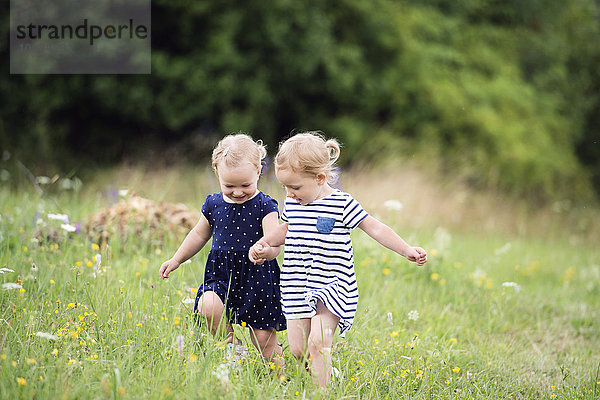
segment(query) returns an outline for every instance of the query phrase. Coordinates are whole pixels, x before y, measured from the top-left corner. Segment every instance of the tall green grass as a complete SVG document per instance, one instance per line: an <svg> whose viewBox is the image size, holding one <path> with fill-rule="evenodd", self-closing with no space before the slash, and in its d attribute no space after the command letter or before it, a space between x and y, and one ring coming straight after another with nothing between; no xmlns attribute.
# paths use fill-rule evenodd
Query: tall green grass
<svg viewBox="0 0 600 400"><path fill-rule="evenodd" d="M201 282L208 247L164 281L158 278L157 268L178 246L183 237L171 233L162 238L152 232L111 238L107 247L82 234L70 233L60 228L60 222L48 219L48 213L66 212L72 222L85 222L88 215L109 204L101 192L111 185L101 177L78 193L62 192L42 196L31 190L10 191L0 188L0 269L0 284L20 283L22 288L0 290L0 398L113 399L164 398L355 398L359 399L404 398L430 399L479 398L537 399L542 398L596 399L600 394L600 308L600 255L591 242L572 243L568 228L563 237L523 236L474 228L468 232L430 224L411 227L393 211L380 208L379 215L409 241L427 248L430 260L423 269L386 250L360 231L354 233L355 260L360 294L359 307L354 326L345 339L336 338L332 357L341 374L328 392L316 390L303 366L298 366L286 350L286 382L277 379L254 349L246 360L229 369L222 339L211 335L191 315L195 290ZM208 174L185 200L197 205L208 191L215 190ZM171 200L166 190L184 190L175 184L146 196ZM249 345L247 329L235 326L240 337ZM275 182L262 182L275 192ZM138 189L145 187L142 177L136 183ZM283 332L278 335L286 346L286 338ZM39 332L57 337L48 339Z"/></svg>

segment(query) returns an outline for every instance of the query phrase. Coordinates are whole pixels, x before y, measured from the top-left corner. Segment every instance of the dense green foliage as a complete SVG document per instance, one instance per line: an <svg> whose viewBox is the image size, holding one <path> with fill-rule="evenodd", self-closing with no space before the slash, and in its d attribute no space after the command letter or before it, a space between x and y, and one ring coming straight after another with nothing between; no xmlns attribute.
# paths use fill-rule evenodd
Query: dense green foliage
<svg viewBox="0 0 600 400"><path fill-rule="evenodd" d="M7 62L0 77L0 94L5 100L0 110L0 146L31 165L53 164L63 168L116 161L140 151L140 143L169 144L182 143L188 158L206 154L214 138L228 132L247 131L274 147L278 140L293 130L319 129L345 143L345 160L371 159L400 154L436 157L443 169L463 173L471 182L554 198L589 196L591 184L600 189L600 75L599 6L592 0L555 0L517 1L472 0L386 1L297 2L286 0L267 2L213 2L153 0L152 8L152 75L9 75ZM8 31L8 15L0 20L0 30ZM8 43L1 42L0 53L8 55Z"/></svg>

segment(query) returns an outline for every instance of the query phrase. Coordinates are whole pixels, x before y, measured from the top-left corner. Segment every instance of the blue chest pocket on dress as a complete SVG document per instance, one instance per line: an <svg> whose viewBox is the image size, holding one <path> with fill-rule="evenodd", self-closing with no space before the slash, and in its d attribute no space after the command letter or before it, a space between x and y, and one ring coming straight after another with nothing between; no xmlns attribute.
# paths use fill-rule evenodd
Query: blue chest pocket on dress
<svg viewBox="0 0 600 400"><path fill-rule="evenodd" d="M329 233L332 231L335 224L335 220L334 218L318 216L316 226L318 232L323 233Z"/></svg>

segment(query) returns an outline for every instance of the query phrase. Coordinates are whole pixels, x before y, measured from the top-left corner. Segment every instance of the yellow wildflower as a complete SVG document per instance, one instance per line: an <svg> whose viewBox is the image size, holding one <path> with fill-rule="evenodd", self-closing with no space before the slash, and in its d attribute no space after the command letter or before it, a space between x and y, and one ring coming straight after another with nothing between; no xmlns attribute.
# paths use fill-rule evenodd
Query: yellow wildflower
<svg viewBox="0 0 600 400"><path fill-rule="evenodd" d="M24 378L20 377L19 377L17 378L16 379L16 380L19 385L26 386L27 384L26 380Z"/></svg>

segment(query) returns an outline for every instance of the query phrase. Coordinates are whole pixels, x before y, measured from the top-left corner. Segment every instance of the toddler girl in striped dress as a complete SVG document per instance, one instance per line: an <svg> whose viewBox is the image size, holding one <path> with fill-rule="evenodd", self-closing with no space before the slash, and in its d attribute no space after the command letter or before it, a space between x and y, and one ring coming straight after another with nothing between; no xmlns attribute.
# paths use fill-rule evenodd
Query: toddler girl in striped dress
<svg viewBox="0 0 600 400"><path fill-rule="evenodd" d="M340 328L341 338L351 328L356 311L358 299L358 291L354 269L352 244L350 236L351 231L358 227L381 244L421 266L427 261L426 253L422 248L410 246L390 228L365 212L358 202L348 194L332 187L331 183L335 178L334 165L340 154L340 147L335 139L325 140L318 132L308 132L295 135L281 144L275 160L275 170L277 178L283 185L286 191L285 209L281 218L284 223L254 244L249 252L250 260L259 264L264 262L272 248L285 244L283 265L280 276L280 283L283 312L287 320L288 340L291 352L296 358L303 359L308 353L312 361L311 369L314 382L326 388L331 379L331 348L336 327Z"/></svg>

